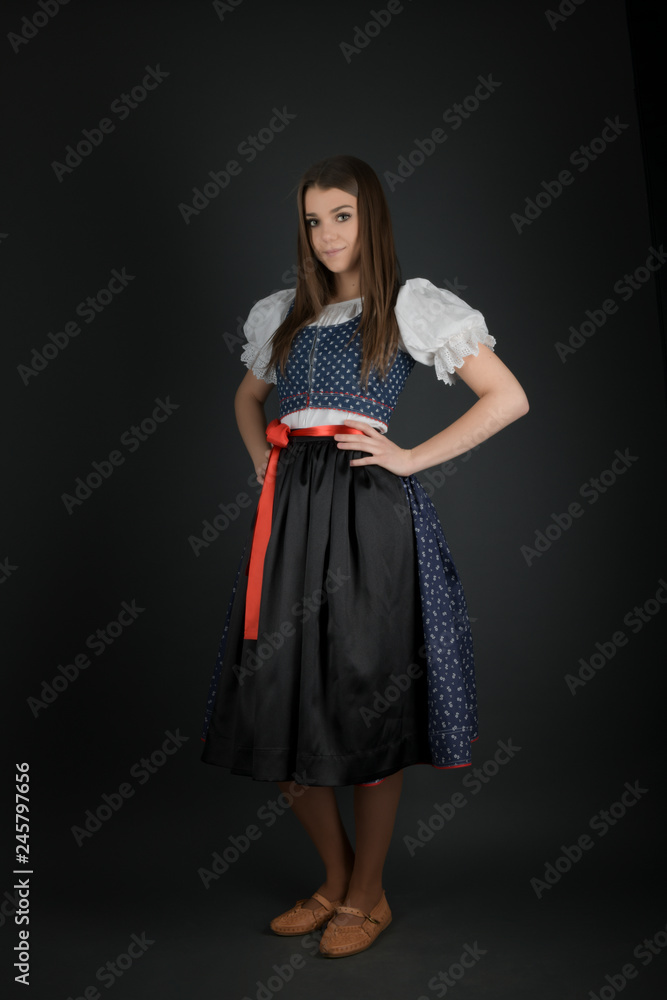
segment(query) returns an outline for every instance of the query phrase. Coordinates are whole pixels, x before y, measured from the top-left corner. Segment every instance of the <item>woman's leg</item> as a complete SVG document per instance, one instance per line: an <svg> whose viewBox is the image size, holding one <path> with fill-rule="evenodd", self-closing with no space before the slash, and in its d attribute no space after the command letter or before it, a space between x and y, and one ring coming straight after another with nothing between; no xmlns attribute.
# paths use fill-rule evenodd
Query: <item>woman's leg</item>
<svg viewBox="0 0 667 1000"><path fill-rule="evenodd" d="M291 808L313 842L325 866L327 879L316 890L331 900L344 899L355 861L355 854L343 825L333 787L298 785L294 782L278 782L280 789L292 799ZM303 904L305 909L318 909L322 904L312 898Z"/></svg>
<svg viewBox="0 0 667 1000"><path fill-rule="evenodd" d="M354 867L349 882L347 894L344 899L344 905L356 907L368 914L379 901L383 891L382 874L393 831L397 809L402 788L403 771L401 770L388 777L379 785L368 787L354 786L354 807L356 834ZM338 914L332 919L335 924L362 924L362 918L349 914Z"/></svg>

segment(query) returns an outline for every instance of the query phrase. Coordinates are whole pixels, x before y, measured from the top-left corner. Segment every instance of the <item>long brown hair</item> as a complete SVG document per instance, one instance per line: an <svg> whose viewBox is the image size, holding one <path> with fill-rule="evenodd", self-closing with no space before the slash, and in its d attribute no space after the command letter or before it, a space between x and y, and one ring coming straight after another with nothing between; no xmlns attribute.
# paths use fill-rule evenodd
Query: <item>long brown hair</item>
<svg viewBox="0 0 667 1000"><path fill-rule="evenodd" d="M289 353L294 338L300 329L316 319L335 293L335 275L314 256L305 216L304 198L306 190L313 185L323 189L337 188L357 197L360 251L360 296L364 296L360 323L353 336L360 335L362 347L361 381L367 386L371 368L375 367L378 377L385 378L398 350L399 329L394 310L400 284L400 268L396 255L389 207L378 177L368 164L354 156L338 155L316 162L302 176L298 188L297 282L293 309L273 334L269 367L279 364L284 377Z"/></svg>

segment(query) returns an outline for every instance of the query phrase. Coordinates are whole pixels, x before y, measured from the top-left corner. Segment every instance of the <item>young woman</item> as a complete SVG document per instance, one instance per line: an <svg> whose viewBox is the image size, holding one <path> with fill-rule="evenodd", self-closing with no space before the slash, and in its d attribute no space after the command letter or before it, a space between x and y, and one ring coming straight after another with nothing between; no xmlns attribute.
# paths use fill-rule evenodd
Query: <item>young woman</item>
<svg viewBox="0 0 667 1000"><path fill-rule="evenodd" d="M418 277L400 284L389 210L378 177L366 163L352 156L336 156L313 165L302 177L298 191L297 284L258 301L248 315L243 360L249 369L234 398L237 422L262 490L232 591L206 712L202 760L256 780L275 781L322 858L326 877L316 890L270 922L275 934L300 935L324 926L319 952L328 957L352 956L368 947L392 919L381 880L406 766L419 763L445 769L469 765L478 728L472 642L464 594L435 509L415 474L461 455L529 411L526 395L515 377L497 356L482 314L452 293ZM437 378L450 385L462 378L479 399L440 433L410 448L399 447L386 433L392 411L416 360L434 367ZM334 787L354 785L355 848L349 840L338 810ZM264 404L276 384L281 414L267 425Z"/></svg>

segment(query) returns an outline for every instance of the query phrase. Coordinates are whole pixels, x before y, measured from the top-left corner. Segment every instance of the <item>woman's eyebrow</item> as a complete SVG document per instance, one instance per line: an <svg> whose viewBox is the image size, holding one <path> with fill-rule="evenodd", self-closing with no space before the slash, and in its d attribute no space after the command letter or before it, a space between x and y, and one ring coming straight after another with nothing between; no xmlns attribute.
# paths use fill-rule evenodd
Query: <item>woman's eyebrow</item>
<svg viewBox="0 0 667 1000"><path fill-rule="evenodd" d="M333 213L337 212L341 209L346 207L353 208L353 206L349 205L342 205L335 208L330 211ZM317 214L317 213L312 212L314 213L305 213L306 217L315 216L316 218Z"/></svg>

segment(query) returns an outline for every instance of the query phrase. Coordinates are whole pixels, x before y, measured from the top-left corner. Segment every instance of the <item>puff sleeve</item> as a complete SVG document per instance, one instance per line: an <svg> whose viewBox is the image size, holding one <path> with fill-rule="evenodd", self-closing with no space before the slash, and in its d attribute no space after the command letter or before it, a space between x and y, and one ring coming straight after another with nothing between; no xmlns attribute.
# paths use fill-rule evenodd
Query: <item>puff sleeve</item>
<svg viewBox="0 0 667 1000"><path fill-rule="evenodd" d="M268 342L275 331L285 318L294 295L294 289L282 289L258 301L252 307L244 324L243 330L246 339L240 360L259 378L269 383L277 383L275 368L267 369L271 351Z"/></svg>
<svg viewBox="0 0 667 1000"><path fill-rule="evenodd" d="M426 278L408 279L399 291L395 307L395 314L406 351L417 361L435 367L436 377L449 385L455 385L459 378L455 370L463 365L465 357L469 355L478 355L480 342L493 350L496 340L489 333L483 315L451 291L437 287Z"/></svg>

